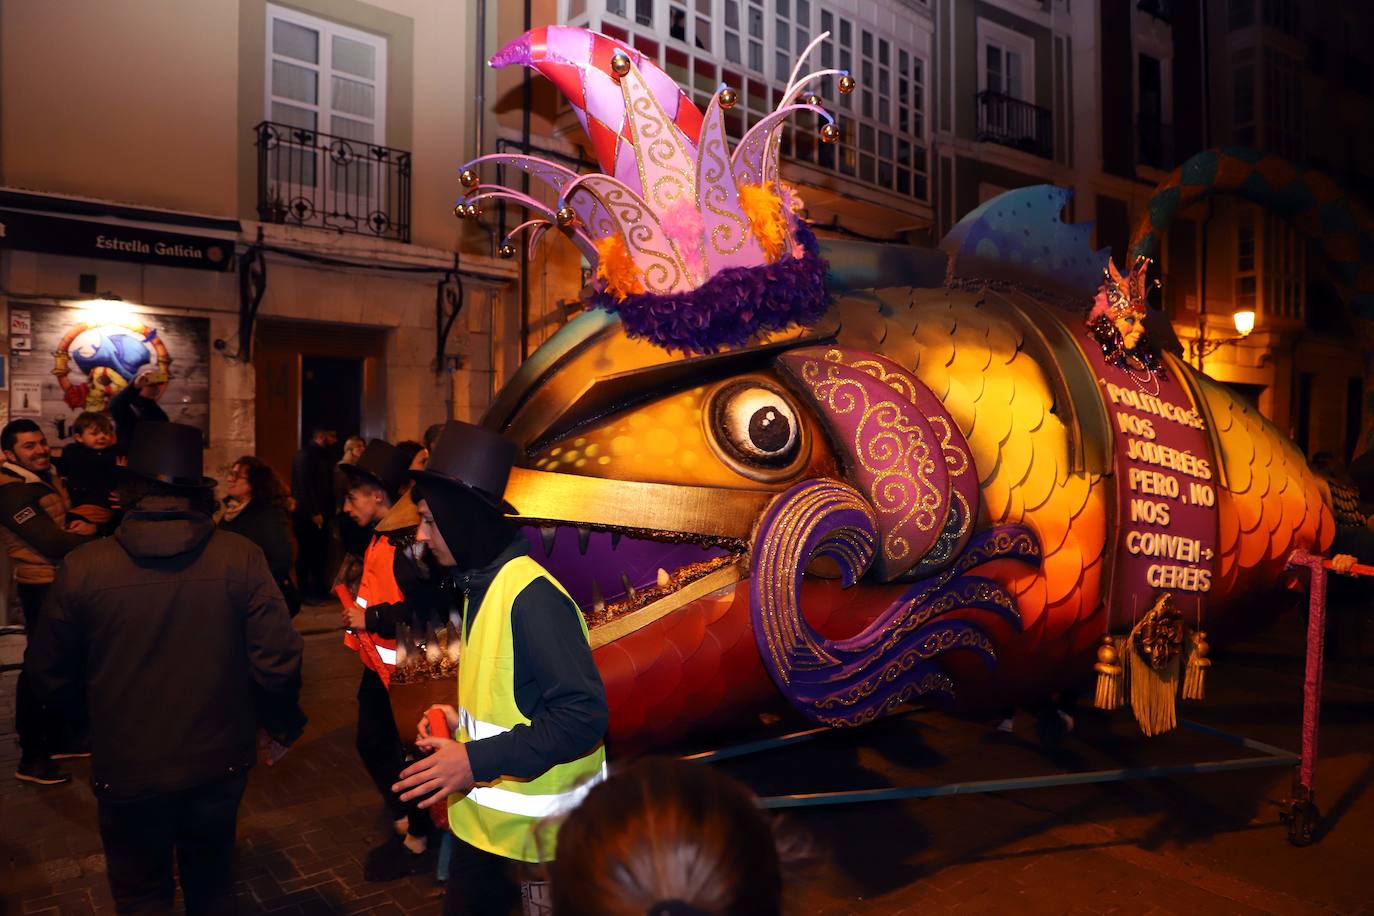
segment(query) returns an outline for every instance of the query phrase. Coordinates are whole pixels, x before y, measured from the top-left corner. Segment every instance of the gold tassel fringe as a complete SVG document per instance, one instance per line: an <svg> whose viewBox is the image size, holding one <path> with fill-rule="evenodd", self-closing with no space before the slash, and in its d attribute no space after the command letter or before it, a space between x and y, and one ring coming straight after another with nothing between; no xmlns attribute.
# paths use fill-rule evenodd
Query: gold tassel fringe
<svg viewBox="0 0 1374 916"><path fill-rule="evenodd" d="M1189 640L1189 650L1181 698L1185 700L1202 700L1205 696L1205 680L1207 668L1211 666L1211 661L1207 657L1209 647L1205 631L1198 630L1194 632Z"/></svg>
<svg viewBox="0 0 1374 916"><path fill-rule="evenodd" d="M1098 674L1094 704L1098 709L1111 710L1119 708L1124 702L1124 683L1125 671L1121 657L1121 648L1110 634L1105 634L1097 653L1097 662L1093 668Z"/></svg>
<svg viewBox="0 0 1374 916"><path fill-rule="evenodd" d="M1132 709L1144 735L1152 736L1172 730L1177 725L1176 702L1179 687L1180 657L1176 655L1157 671L1149 662L1135 651L1130 651L1129 656L1129 683Z"/></svg>

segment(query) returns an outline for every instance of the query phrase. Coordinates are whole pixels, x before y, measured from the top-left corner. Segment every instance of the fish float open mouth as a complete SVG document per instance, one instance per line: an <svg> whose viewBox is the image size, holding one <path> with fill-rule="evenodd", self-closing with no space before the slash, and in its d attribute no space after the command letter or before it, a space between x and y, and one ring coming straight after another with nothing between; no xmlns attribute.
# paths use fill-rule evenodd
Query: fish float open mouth
<svg viewBox="0 0 1374 916"><path fill-rule="evenodd" d="M662 616L692 600L718 590L732 591L742 576L741 565L747 546L732 539L702 542L636 529L600 529L549 522L541 525L526 524L522 529L530 547L530 554L553 574L583 610L595 645L603 644L621 633Z"/></svg>

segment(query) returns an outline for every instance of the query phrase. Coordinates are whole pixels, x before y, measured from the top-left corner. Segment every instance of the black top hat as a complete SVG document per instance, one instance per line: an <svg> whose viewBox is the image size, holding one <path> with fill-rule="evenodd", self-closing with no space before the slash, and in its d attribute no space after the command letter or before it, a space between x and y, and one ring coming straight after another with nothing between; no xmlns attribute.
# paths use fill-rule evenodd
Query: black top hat
<svg viewBox="0 0 1374 916"><path fill-rule="evenodd" d="M203 435L200 429L184 424L159 421L141 421L135 428L128 450L125 472L136 477L160 482L173 487L192 489L208 489L216 486L216 481L203 475Z"/></svg>
<svg viewBox="0 0 1374 916"><path fill-rule="evenodd" d="M516 444L502 436L478 426L460 421L449 420L435 442L425 469L410 474L421 486L434 484L465 487L489 504L508 514L516 514L517 510L502 498L518 451Z"/></svg>
<svg viewBox="0 0 1374 916"><path fill-rule="evenodd" d="M385 490L394 502L399 496L401 489L407 479L411 460L396 446L383 440L373 439L368 444L356 463L340 463L340 469L351 478L365 480Z"/></svg>

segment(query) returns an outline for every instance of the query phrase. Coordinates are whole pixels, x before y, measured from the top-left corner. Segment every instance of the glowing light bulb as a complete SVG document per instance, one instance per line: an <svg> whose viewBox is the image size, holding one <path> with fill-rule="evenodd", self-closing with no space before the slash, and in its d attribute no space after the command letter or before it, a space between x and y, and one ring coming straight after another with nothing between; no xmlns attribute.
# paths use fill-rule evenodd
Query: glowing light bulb
<svg viewBox="0 0 1374 916"><path fill-rule="evenodd" d="M1253 330L1255 326L1256 315L1253 310L1246 309L1236 311L1233 316L1234 324L1238 334L1242 337L1247 337Z"/></svg>

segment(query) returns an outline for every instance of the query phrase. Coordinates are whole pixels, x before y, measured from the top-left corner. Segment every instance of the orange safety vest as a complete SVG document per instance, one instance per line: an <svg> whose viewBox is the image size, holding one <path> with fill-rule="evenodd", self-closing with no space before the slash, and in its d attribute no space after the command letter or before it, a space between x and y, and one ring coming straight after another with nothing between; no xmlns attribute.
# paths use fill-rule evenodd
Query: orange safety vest
<svg viewBox="0 0 1374 916"><path fill-rule="evenodd" d="M404 603L404 596L395 580L394 569L396 547L389 537L381 533L374 535L364 555L362 573L354 603L364 610L375 605ZM394 639L387 639L365 630L345 632L344 644L359 653L364 665L376 672L388 687L396 659L396 644Z"/></svg>

